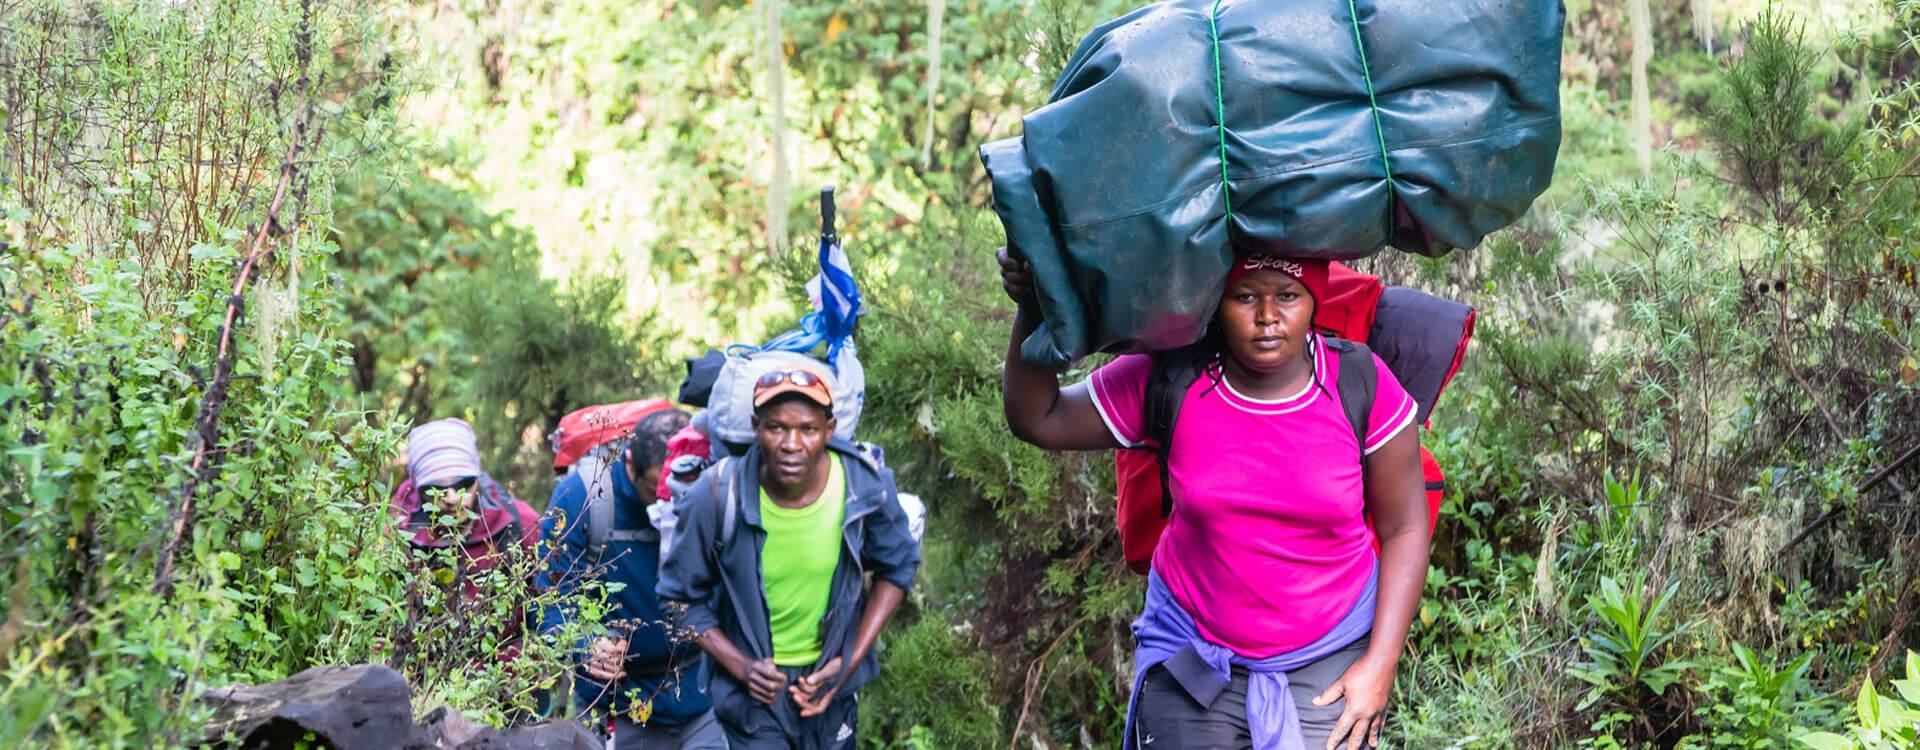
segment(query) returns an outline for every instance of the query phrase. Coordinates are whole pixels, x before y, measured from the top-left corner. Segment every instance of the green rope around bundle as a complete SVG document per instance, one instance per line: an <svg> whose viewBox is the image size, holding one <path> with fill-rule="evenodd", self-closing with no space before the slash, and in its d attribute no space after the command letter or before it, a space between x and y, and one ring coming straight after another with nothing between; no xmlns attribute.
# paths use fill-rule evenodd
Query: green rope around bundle
<svg viewBox="0 0 1920 750"><path fill-rule="evenodd" d="M1217 20L1222 0L1215 0L1209 18L1210 31L1213 49L1214 77L1216 88L1216 111L1221 165L1223 200L1229 227L1232 219L1232 208L1227 166L1227 147L1224 104L1223 68ZM1366 85L1371 113L1379 146L1384 176L1388 184L1389 214L1393 199L1391 166L1384 137L1384 131L1358 18L1356 0L1348 0L1349 12L1364 81Z"/></svg>
<svg viewBox="0 0 1920 750"><path fill-rule="evenodd" d="M1391 218L1393 197L1391 168L1378 105L1359 22L1355 0L1348 0L1349 10L1362 72L1367 89L1372 117L1380 150L1384 175L1388 185L1387 195L1389 212Z"/></svg>
<svg viewBox="0 0 1920 750"><path fill-rule="evenodd" d="M1217 115L1217 130L1219 138L1223 199L1225 205L1229 231L1231 231L1232 210L1227 171L1227 149L1225 123L1223 81L1220 42L1217 21L1221 0L1215 0L1209 19L1213 50L1215 74Z"/></svg>

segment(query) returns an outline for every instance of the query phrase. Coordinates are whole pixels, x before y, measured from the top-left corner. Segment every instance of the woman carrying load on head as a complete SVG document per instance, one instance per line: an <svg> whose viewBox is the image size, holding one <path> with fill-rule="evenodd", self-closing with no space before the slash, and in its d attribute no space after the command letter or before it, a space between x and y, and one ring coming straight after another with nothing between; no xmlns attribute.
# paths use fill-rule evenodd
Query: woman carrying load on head
<svg viewBox="0 0 1920 750"><path fill-rule="evenodd" d="M1129 748L1357 749L1378 744L1395 670L1425 580L1430 536L1412 399L1376 356L1377 391L1362 430L1348 420L1335 387L1341 358L1311 324L1328 275L1326 261L1252 256L1236 260L1212 325L1193 353L1201 372L1182 400L1166 460L1173 512L1154 552L1143 614L1134 622L1136 675L1127 728ZM1003 396L1008 426L1020 439L1049 450L1086 450L1141 447L1149 440L1143 413L1154 357L1142 353L1119 357L1082 382L1062 389L1053 371L1021 361L1018 346L1039 324L1031 270L1000 251L1004 286L1019 308L1006 361Z"/></svg>

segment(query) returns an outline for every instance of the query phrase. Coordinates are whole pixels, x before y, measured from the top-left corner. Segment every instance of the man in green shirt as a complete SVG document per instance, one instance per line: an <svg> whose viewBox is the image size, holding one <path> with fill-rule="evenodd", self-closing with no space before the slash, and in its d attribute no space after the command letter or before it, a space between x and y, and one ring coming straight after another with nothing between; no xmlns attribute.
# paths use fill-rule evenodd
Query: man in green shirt
<svg viewBox="0 0 1920 750"><path fill-rule="evenodd" d="M820 659L822 648L820 624L826 614L834 570L839 563L840 532L845 514L845 478L841 459L829 455L826 481L816 498L776 499L764 482L758 498L766 539L762 550L763 558L778 564L765 567L763 574L774 649L773 663L779 667L808 667Z"/></svg>
<svg viewBox="0 0 1920 750"><path fill-rule="evenodd" d="M743 457L712 466L698 485L677 503L677 536L661 569L658 593L718 667L710 690L715 710L734 750L789 748L820 750L854 749L858 723L855 691L879 671L871 648L913 580L920 558L890 472L853 444L835 439L831 389L822 370L804 366L770 372L756 383L753 400L756 442Z"/></svg>

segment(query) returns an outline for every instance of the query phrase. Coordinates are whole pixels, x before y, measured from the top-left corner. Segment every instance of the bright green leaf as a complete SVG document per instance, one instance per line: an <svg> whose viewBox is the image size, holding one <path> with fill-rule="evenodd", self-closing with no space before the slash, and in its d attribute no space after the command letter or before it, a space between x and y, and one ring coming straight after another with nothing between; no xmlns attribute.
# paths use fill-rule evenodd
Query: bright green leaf
<svg viewBox="0 0 1920 750"><path fill-rule="evenodd" d="M1870 680L1862 683L1856 702L1856 715L1862 727L1869 729L1877 728L1879 721L1879 700Z"/></svg>
<svg viewBox="0 0 1920 750"><path fill-rule="evenodd" d="M1813 750L1856 750L1856 745L1846 737L1828 732L1813 732L1796 737L1795 740Z"/></svg>

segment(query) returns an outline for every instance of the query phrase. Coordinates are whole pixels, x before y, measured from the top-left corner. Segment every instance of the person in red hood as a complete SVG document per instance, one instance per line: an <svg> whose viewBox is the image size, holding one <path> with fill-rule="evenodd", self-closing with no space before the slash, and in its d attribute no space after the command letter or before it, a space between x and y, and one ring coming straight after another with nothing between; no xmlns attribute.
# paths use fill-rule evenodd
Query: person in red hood
<svg viewBox="0 0 1920 750"><path fill-rule="evenodd" d="M455 579L460 582L462 597L468 603L479 603L499 593L481 590L482 574L504 564L516 549L526 560L534 557L540 533L539 515L526 503L516 499L481 469L474 429L461 419L447 418L420 424L409 433L407 444L408 477L396 490L391 500L391 514L413 548L433 560L433 551L457 545ZM517 619L506 624L506 635L517 636L523 626Z"/></svg>

